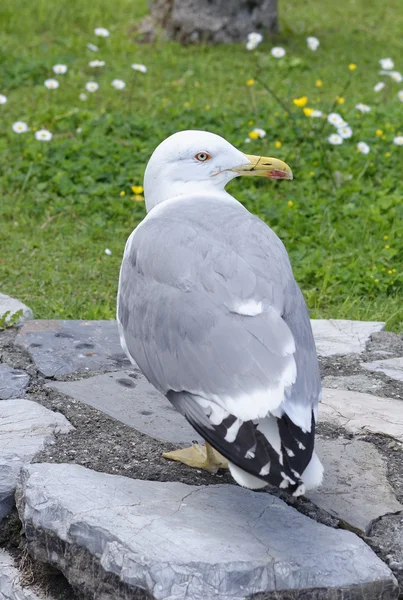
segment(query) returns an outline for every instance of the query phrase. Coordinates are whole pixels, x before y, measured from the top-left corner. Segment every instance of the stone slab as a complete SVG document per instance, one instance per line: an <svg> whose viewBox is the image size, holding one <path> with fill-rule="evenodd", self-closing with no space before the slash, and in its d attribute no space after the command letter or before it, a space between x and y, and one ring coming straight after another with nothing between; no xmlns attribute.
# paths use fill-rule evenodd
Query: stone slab
<svg viewBox="0 0 403 600"><path fill-rule="evenodd" d="M190 444L194 441L201 441L200 437L188 423L184 417L175 410L168 400L153 387L138 370L118 371L75 381L54 381L46 386L57 390L75 399L90 405L139 431L159 440L171 442L175 444Z"/></svg>
<svg viewBox="0 0 403 600"><path fill-rule="evenodd" d="M21 309L23 311L22 316L19 321L20 323L27 319L33 319L33 314L31 309L19 300L11 297L7 295L0 293L0 319L6 312L10 312L6 320L9 321L12 316Z"/></svg>
<svg viewBox="0 0 403 600"><path fill-rule="evenodd" d="M361 363L362 367L370 371L381 372L394 380L403 382L403 357L398 357L396 358L384 359L366 363L365 362Z"/></svg>
<svg viewBox="0 0 403 600"><path fill-rule="evenodd" d="M364 441L355 439L326 439L316 438L316 448L325 469L323 483L321 487L306 494L311 501L334 516L365 533L369 531L373 521L386 514L403 511L403 506L398 502L387 478L387 462L374 445Z"/></svg>
<svg viewBox="0 0 403 600"><path fill-rule="evenodd" d="M383 381L361 374L356 375L342 376L343 375L335 376L330 375L322 378L322 386L325 388L340 389L370 393L378 389L384 385Z"/></svg>
<svg viewBox="0 0 403 600"><path fill-rule="evenodd" d="M32 590L21 585L20 580L21 574L14 564L14 559L9 553L4 550L0 549L0 600L45 600L45 595L40 596ZM50 596L46 594L46 600L47 600L51 600Z"/></svg>
<svg viewBox="0 0 403 600"><path fill-rule="evenodd" d="M277 592L276 598L286 598L280 592L315 590L322 594L303 597L331 598L397 599L397 583L390 570L359 537L348 531L329 528L308 518L275 497L230 485L190 486L180 483L132 480L124 477L98 473L77 465L40 463L24 466L17 494L20 518L23 522L30 551L35 556L60 568L72 585L78 585L89 597L106 598L105 588L112 580L115 600L132 597L143 589L145 598L160 600L243 600L261 592ZM360 595L349 594L357 589Z"/></svg>
<svg viewBox="0 0 403 600"><path fill-rule="evenodd" d="M23 399L14 399L0 402L0 520L9 512L14 504L14 493L20 470L23 464L30 462L34 456L48 444L53 442L55 434L68 432L74 429L63 415L53 412L34 402Z"/></svg>
<svg viewBox="0 0 403 600"><path fill-rule="evenodd" d="M23 326L16 338L16 345L25 349L29 352L40 373L46 377L53 377L61 375L91 371L112 371L130 365L129 361L121 348L116 321L80 321L76 320L64 321L33 320Z"/></svg>
<svg viewBox="0 0 403 600"><path fill-rule="evenodd" d="M319 405L319 422L327 422L337 426L341 426L354 433L378 433L393 437L403 443L403 401L346 390L329 389L323 388L323 400Z"/></svg>
<svg viewBox="0 0 403 600"><path fill-rule="evenodd" d="M25 394L29 381L29 376L24 370L15 369L4 363L0 363L0 400L6 400L14 398L22 398Z"/></svg>
<svg viewBox="0 0 403 600"><path fill-rule="evenodd" d="M381 322L372 322L329 319L331 320L311 320L312 327L318 355L323 357L335 355L344 355L354 353L360 353L364 351L367 342L372 334L381 331L385 328L385 323Z"/></svg>

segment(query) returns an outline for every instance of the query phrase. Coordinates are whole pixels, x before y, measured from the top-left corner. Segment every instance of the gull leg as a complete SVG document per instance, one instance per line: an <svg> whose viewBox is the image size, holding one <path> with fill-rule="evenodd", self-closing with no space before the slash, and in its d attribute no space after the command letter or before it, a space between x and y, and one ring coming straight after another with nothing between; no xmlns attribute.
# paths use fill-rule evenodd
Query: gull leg
<svg viewBox="0 0 403 600"><path fill-rule="evenodd" d="M190 447L176 450L171 452L163 453L164 458L181 462L193 468L202 469L214 474L220 469L228 469L228 461L218 453L211 445L206 442L205 446L203 446L196 444Z"/></svg>

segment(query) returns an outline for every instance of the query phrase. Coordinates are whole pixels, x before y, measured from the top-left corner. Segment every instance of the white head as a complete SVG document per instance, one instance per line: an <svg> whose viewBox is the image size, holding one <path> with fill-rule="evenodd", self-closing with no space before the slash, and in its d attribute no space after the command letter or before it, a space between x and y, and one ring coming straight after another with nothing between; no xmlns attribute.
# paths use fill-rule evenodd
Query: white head
<svg viewBox="0 0 403 600"><path fill-rule="evenodd" d="M205 191L216 192L223 191L228 182L239 175L263 175L267 177L292 179L291 169L283 162L276 159L243 154L222 137L209 132L188 130L176 133L166 139L156 148L147 165L144 178L144 189L147 212L151 210L155 205L169 198Z"/></svg>

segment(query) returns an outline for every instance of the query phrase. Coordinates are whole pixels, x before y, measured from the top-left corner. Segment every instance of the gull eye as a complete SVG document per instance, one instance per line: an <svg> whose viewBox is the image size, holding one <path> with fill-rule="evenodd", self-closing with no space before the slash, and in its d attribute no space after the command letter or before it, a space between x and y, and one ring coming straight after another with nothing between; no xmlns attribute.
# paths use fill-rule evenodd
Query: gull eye
<svg viewBox="0 0 403 600"><path fill-rule="evenodd" d="M200 152L196 154L194 158L199 161L202 162L204 162L210 159L211 159L211 155L209 153L205 152Z"/></svg>

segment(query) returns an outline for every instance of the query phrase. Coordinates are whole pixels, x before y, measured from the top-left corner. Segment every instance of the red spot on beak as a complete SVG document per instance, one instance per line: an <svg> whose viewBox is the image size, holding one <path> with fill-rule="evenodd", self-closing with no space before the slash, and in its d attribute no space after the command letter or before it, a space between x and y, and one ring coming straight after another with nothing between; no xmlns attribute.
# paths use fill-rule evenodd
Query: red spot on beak
<svg viewBox="0 0 403 600"><path fill-rule="evenodd" d="M269 178L276 179L285 179L289 177L289 176L286 172L278 170L272 170L267 173L267 177Z"/></svg>

